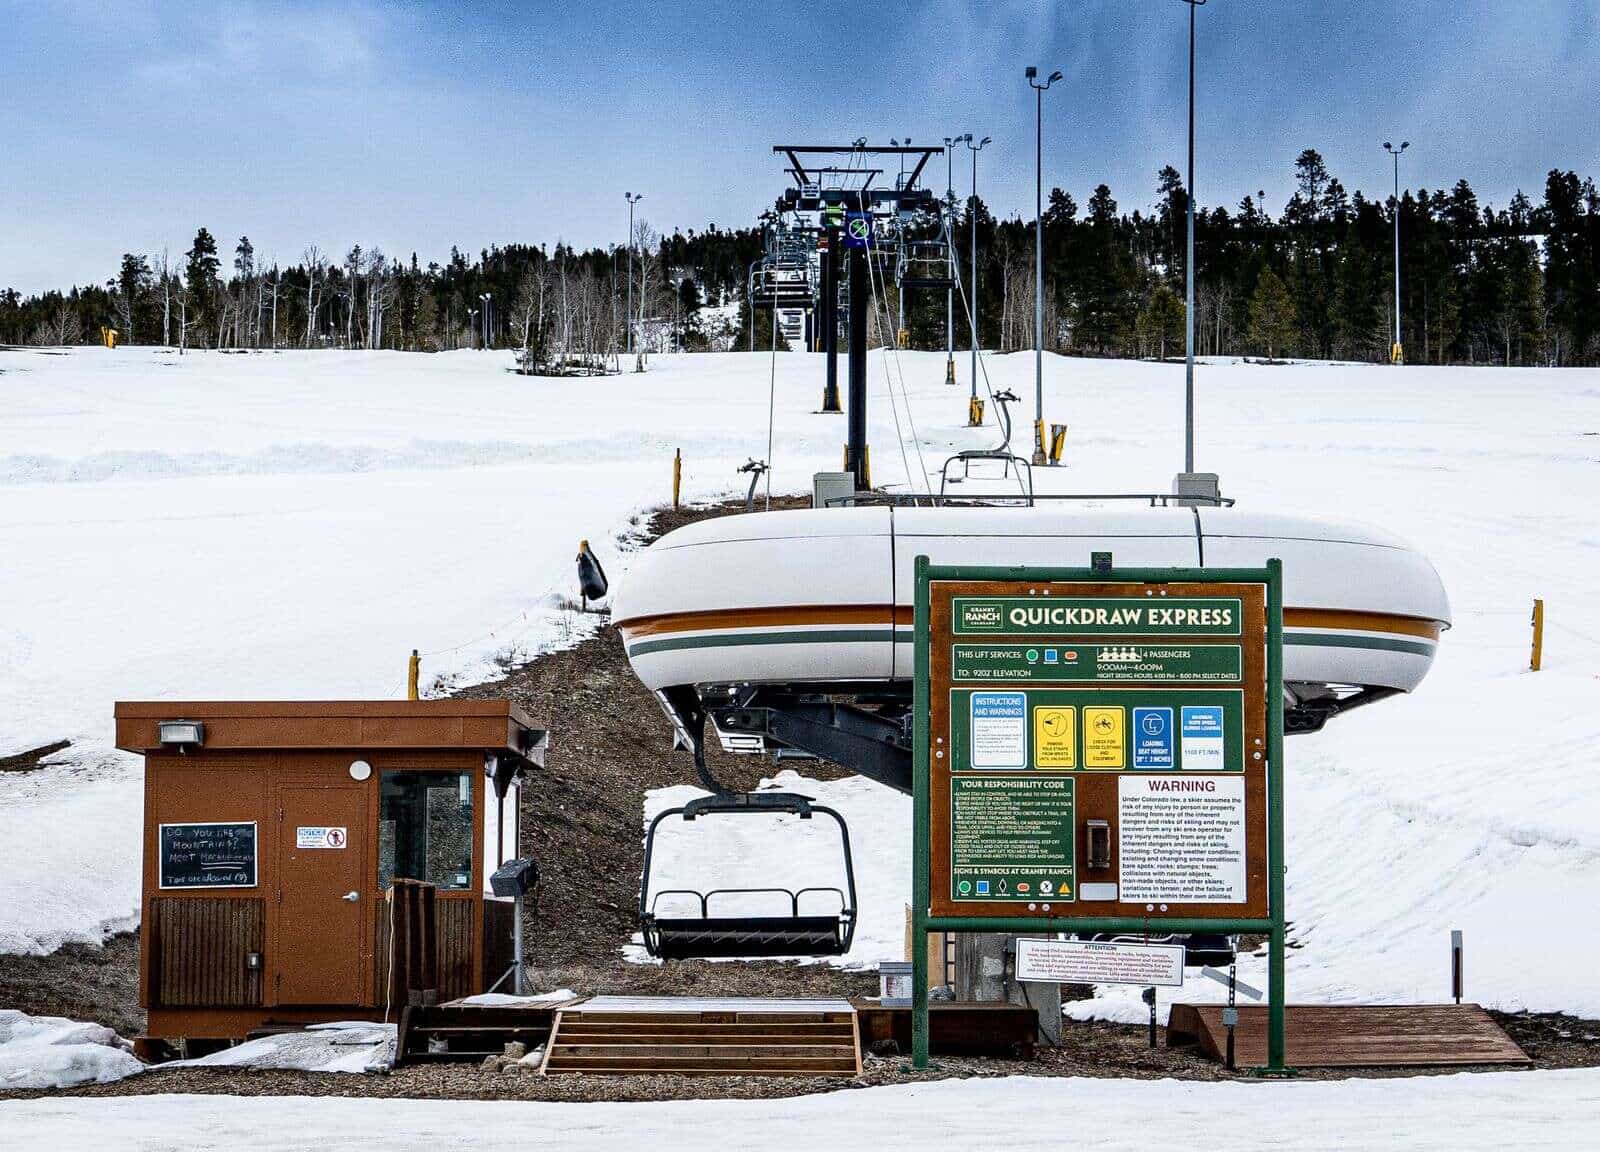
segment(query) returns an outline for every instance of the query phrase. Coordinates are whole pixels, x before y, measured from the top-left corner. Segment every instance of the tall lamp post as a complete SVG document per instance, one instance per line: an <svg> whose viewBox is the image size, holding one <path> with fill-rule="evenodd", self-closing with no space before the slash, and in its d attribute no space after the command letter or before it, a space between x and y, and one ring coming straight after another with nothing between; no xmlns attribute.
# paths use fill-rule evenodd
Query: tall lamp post
<svg viewBox="0 0 1600 1152"><path fill-rule="evenodd" d="M634 353L633 313L633 260L634 238L634 205L643 198L641 194L625 192L629 207L628 250L628 278L627 351L630 356Z"/></svg>
<svg viewBox="0 0 1600 1152"><path fill-rule="evenodd" d="M1394 197L1392 203L1394 230L1394 337L1391 352L1391 363L1398 365L1403 363L1403 348L1401 332L1400 261L1400 205L1398 183L1398 163L1400 155L1409 147L1409 141L1403 141L1397 150L1390 142L1385 142L1383 146L1392 156L1394 164Z"/></svg>
<svg viewBox="0 0 1600 1152"><path fill-rule="evenodd" d="M1195 65L1196 11L1208 0L1183 0L1189 7L1188 135L1186 191L1187 211L1185 326L1186 363L1185 414L1185 473L1194 473L1194 430L1195 238L1195 202L1194 179L1195 129Z"/></svg>
<svg viewBox="0 0 1600 1152"><path fill-rule="evenodd" d="M972 134L966 133L962 139L971 153L972 171L972 192L969 207L971 242L971 270L972 290L970 296L971 372L971 395L969 403L969 426L979 426L982 422L978 415L978 407L976 383L978 376L978 303L979 299L977 253L977 194L976 177L978 152L991 142L991 138L987 136L977 143L973 143Z"/></svg>
<svg viewBox="0 0 1600 1152"><path fill-rule="evenodd" d="M1055 71L1041 84L1037 82L1038 69L1030 64L1024 72L1029 84L1036 91L1036 262L1035 321L1034 329L1036 390L1035 443L1032 459L1033 465L1046 465L1050 460L1045 445L1043 414L1042 367L1043 287L1042 234L1042 94L1055 82L1062 78L1061 71Z"/></svg>
<svg viewBox="0 0 1600 1152"><path fill-rule="evenodd" d="M947 321L946 325L947 347L947 365L946 384L953 387L956 383L953 353L953 309L954 289L947 289ZM958 136L944 138L944 142L947 160L947 180L946 213L952 213L955 203L953 193L953 146L962 139ZM947 246L947 263L953 268L955 261L955 253L953 247L953 237L947 226L945 234Z"/></svg>
<svg viewBox="0 0 1600 1152"><path fill-rule="evenodd" d="M480 297L484 305L482 313L483 340L482 347L488 350L492 341L492 324L491 320L492 310L492 293L485 292Z"/></svg>

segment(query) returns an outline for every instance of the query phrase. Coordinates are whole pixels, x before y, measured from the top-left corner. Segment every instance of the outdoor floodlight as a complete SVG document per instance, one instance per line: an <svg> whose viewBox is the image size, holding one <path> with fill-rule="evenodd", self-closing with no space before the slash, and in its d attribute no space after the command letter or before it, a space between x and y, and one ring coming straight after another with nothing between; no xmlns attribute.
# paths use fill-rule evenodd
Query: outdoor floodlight
<svg viewBox="0 0 1600 1152"><path fill-rule="evenodd" d="M202 746L204 738L204 723L195 721L183 720L158 722L158 737L161 745L182 748Z"/></svg>

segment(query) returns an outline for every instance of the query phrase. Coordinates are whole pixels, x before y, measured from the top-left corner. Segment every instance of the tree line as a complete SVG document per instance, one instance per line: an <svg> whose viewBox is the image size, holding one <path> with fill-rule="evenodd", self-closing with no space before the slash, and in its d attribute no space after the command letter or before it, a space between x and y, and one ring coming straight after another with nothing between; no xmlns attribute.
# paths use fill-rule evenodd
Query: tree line
<svg viewBox="0 0 1600 1152"><path fill-rule="evenodd" d="M762 227L659 233L640 220L630 244L585 249L510 244L423 265L356 245L338 258L310 245L292 263L264 257L242 236L227 257L205 227L183 254L126 253L107 282L29 296L0 290L0 343L67 344L98 341L102 328L115 328L123 342L193 348L375 348L428 351L487 345L520 350L526 364L596 368L625 349L630 321L637 351L741 348L753 328L747 292L749 268L764 252ZM1519 191L1503 208L1481 203L1466 179L1445 190L1404 190L1399 198L1401 341L1411 363L1600 365L1600 196L1592 179L1552 169L1537 203ZM1351 193L1311 148L1294 162L1295 191L1276 215L1257 192L1233 208L1197 206L1195 328L1199 354L1387 360L1394 337L1394 198ZM1102 183L1082 209L1066 190L1052 189L1044 216L1046 348L1079 355L1167 357L1183 353L1187 198L1181 177L1170 165L1158 173L1153 206L1126 212ZM980 342L1003 351L1033 346L1034 232L1031 218L996 219L981 199L951 200L951 221L963 284L973 284L968 230L977 227ZM888 320L918 348L943 348L946 342L944 293L919 292ZM937 222L910 227L907 239L938 239ZM955 345L967 343L967 319L958 303Z"/></svg>
<svg viewBox="0 0 1600 1152"><path fill-rule="evenodd" d="M1537 204L1519 190L1502 209L1481 203L1466 179L1447 190L1404 190L1399 198L1401 339L1408 362L1438 364L1600 365L1600 195L1592 179L1553 169ZM1307 149L1295 160L1295 191L1279 215L1264 208L1262 193L1245 197L1236 208L1196 206L1195 346L1198 354L1386 361L1394 338L1394 200L1349 193L1315 150ZM1163 357L1184 353L1187 197L1179 172L1169 166L1159 172L1153 209L1122 212L1107 185L1097 186L1084 210L1062 189L1052 190L1044 215L1045 347L1085 355ZM1032 219L993 220L980 202L966 205L957 238L963 277L971 277L966 231L977 219L980 334L983 346L1011 350L1032 347L1034 318L1034 225ZM914 346L938 347L944 339L945 309L943 298L908 301L904 321ZM955 344L967 342L965 317L958 317Z"/></svg>

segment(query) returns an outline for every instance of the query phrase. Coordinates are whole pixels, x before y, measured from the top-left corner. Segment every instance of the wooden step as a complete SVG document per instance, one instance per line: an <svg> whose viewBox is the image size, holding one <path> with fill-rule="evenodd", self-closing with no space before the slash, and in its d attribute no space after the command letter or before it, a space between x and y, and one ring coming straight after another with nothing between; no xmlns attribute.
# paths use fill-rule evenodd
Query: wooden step
<svg viewBox="0 0 1600 1152"><path fill-rule="evenodd" d="M836 1058L841 1052L849 1057L851 1051L845 1046L806 1045L761 1043L731 1043L708 1045L629 1043L599 1044L587 1043L564 1043L554 1046L557 1058L604 1056L634 1056L642 1059L665 1058L690 1055L735 1058L764 1056Z"/></svg>
<svg viewBox="0 0 1600 1152"><path fill-rule="evenodd" d="M762 1011L759 1002L738 1002L736 1010L729 1010L720 1002L697 1010L693 1001L663 1001L658 1011L631 1002L625 1011L587 1012L578 1007L557 1013L542 1069L545 1074L632 1075L658 1073L694 1075L853 1076L860 1072L859 1040L853 1012L807 1011L803 1003L789 1001L778 1011Z"/></svg>
<svg viewBox="0 0 1600 1152"><path fill-rule="evenodd" d="M757 1056L737 1058L678 1056L648 1058L591 1056L552 1060L546 1068L547 1075L568 1072L605 1072L627 1075L688 1071L716 1071L731 1075L806 1074L855 1075L854 1059L825 1060L812 1057L785 1057Z"/></svg>
<svg viewBox="0 0 1600 1152"><path fill-rule="evenodd" d="M752 1037L777 1040L781 1039L850 1044L854 1032L846 1026L834 1028L828 1031L789 1031L763 1026L747 1030L678 1029L661 1029L646 1025L628 1029L596 1029L579 1026L562 1028L563 1037L593 1039L619 1038L634 1039L646 1037L663 1041L712 1042L725 1038Z"/></svg>

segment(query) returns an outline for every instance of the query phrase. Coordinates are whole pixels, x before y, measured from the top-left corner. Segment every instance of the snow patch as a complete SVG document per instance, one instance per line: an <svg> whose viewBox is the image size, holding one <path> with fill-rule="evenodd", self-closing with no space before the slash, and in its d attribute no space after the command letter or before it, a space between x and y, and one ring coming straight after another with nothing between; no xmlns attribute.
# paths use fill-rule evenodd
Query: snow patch
<svg viewBox="0 0 1600 1152"><path fill-rule="evenodd" d="M0 1091L63 1089L90 1082L109 1083L144 1071L144 1065L132 1055L132 1045L105 1026L57 1017L34 1017L13 1009L0 1009Z"/></svg>
<svg viewBox="0 0 1600 1152"><path fill-rule="evenodd" d="M170 1062L162 1067L224 1067L358 1073L387 1069L393 1063L397 1025L349 1021L314 1024L301 1031L265 1036L190 1060Z"/></svg>

